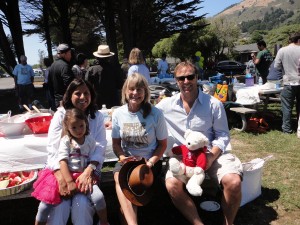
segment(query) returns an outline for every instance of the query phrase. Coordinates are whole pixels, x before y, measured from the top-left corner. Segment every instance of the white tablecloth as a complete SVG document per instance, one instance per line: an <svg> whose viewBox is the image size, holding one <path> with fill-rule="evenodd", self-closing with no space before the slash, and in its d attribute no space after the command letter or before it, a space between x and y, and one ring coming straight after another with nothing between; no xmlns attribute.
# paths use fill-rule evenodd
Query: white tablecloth
<svg viewBox="0 0 300 225"><path fill-rule="evenodd" d="M243 84L238 84L234 85L233 89L236 94L236 98L237 98L236 102L245 105L252 105L260 102L260 98L259 95L264 95L277 94L281 92L282 88L280 88L276 89L274 84L274 87L269 85L269 83L261 86L257 85L251 86L246 86Z"/></svg>
<svg viewBox="0 0 300 225"><path fill-rule="evenodd" d="M47 142L47 134L32 134L28 135L9 137L0 137L0 172L30 170L44 168L47 158L47 152L46 148ZM107 130L106 133L107 140L108 142L105 155L105 162L118 160L112 150L111 130Z"/></svg>

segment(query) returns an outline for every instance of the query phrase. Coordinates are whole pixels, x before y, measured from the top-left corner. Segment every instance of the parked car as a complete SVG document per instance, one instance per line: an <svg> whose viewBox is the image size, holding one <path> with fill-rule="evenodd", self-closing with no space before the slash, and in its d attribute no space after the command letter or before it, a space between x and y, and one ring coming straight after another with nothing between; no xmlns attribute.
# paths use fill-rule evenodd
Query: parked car
<svg viewBox="0 0 300 225"><path fill-rule="evenodd" d="M34 73L34 82L44 82L44 74L42 70L40 69L33 69Z"/></svg>
<svg viewBox="0 0 300 225"><path fill-rule="evenodd" d="M246 65L243 64L239 62L231 60L223 60L225 61L220 61L216 64L215 69L217 71L226 75L230 75L230 74L234 75L239 74L245 74L246 69Z"/></svg>

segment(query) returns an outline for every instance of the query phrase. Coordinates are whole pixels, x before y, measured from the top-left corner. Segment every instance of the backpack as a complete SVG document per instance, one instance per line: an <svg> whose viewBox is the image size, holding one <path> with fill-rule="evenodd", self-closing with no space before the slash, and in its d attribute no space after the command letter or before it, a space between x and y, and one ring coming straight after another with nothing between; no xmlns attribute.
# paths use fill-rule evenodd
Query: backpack
<svg viewBox="0 0 300 225"><path fill-rule="evenodd" d="M246 132L247 131L258 133L265 133L269 130L269 126L267 122L262 118L251 117L247 122Z"/></svg>

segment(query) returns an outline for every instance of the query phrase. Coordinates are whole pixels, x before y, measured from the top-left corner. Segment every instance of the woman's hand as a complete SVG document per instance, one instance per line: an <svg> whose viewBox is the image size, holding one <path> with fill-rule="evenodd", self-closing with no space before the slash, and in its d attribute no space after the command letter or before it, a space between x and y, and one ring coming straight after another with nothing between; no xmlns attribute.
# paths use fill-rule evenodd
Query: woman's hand
<svg viewBox="0 0 300 225"><path fill-rule="evenodd" d="M108 121L106 122L105 123L105 129L107 130L111 130L112 128L112 121Z"/></svg>
<svg viewBox="0 0 300 225"><path fill-rule="evenodd" d="M95 183L94 180L91 175L92 173L92 169L89 167L87 167L83 173L76 179L77 189L78 187L79 191L87 195L88 191L92 192L92 185Z"/></svg>
<svg viewBox="0 0 300 225"><path fill-rule="evenodd" d="M54 174L57 180L58 184L59 192L62 197L66 197L67 198L72 196L68 189L68 188L67 184L62 175L60 170L58 170L54 172Z"/></svg>

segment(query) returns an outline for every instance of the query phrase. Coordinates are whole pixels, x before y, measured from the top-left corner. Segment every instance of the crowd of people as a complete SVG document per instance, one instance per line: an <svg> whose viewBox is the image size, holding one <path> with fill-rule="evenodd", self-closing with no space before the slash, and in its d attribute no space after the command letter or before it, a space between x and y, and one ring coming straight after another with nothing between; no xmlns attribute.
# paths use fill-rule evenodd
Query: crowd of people
<svg viewBox="0 0 300 225"><path fill-rule="evenodd" d="M123 68L113 60L115 53L111 52L108 45L99 45L97 50L93 54L95 58L94 63L88 67L86 56L81 53L77 55L76 66L71 66L72 49L66 44L60 44L57 48L57 60L51 64L46 60L45 88L49 104L55 113L49 127L47 148L48 156L46 167L39 172L39 177L34 186L33 196L41 201L39 206L35 225L45 224L66 225L70 212L73 224L93 224L93 217L96 212L101 225L108 224L105 198L99 185L101 180L101 171L105 158L105 151L107 143L106 130L110 126L113 150L118 159L113 171L116 191L121 208L122 224L138 224L138 207L146 203L138 200L139 196L130 186L124 192L123 183L128 182L121 171L127 163L143 158L144 172L153 174L154 183L161 174L162 158L167 149L168 141L172 140L172 146L185 144L184 134L187 129L203 133L210 141L205 153L207 160L206 173L211 179L214 185L222 190L221 205L224 217L224 224L233 224L241 202L241 184L243 177L243 167L239 159L228 151L230 136L226 114L222 103L212 96L204 93L198 86L198 71L194 63L189 61L180 62L174 69L174 76L180 92L164 99L154 106L150 103L149 70L145 65L145 61L141 51L137 47L131 50L129 60L125 59ZM264 41L257 42L259 50L258 54L253 53L249 72L254 74L258 73L266 83L271 72L282 71L284 86L281 95L283 118L282 132L293 133L290 119L295 97L297 110L299 114L300 84L299 76L300 64L300 33L290 36L290 44L278 51L273 64ZM167 172L164 178L165 187L174 205L190 223L196 225L203 224L194 201L185 189L186 181ZM15 68L14 73L20 96L27 96L28 102L33 97L29 87L32 87L33 77L32 69L26 62L26 56L21 56L19 65ZM113 113L111 121L105 123L103 114L97 110L104 104L109 108L119 106ZM159 73L167 73L169 68L165 64L164 54L158 66ZM45 195L44 186L48 186L52 194ZM20 97L19 101L20 107L26 100ZM133 197L129 198L128 191ZM26 72L26 76L19 75Z"/></svg>

